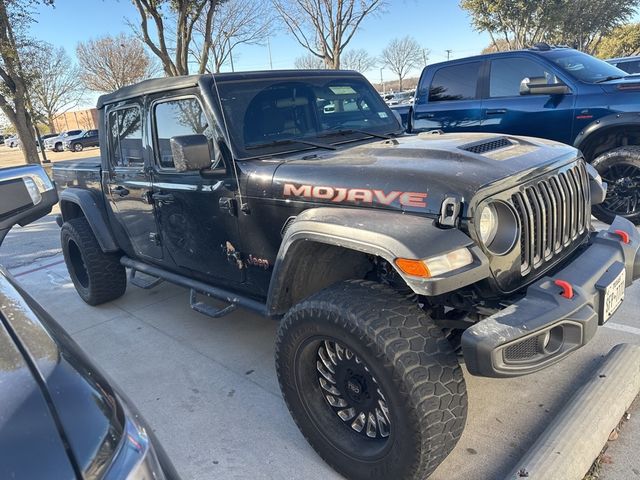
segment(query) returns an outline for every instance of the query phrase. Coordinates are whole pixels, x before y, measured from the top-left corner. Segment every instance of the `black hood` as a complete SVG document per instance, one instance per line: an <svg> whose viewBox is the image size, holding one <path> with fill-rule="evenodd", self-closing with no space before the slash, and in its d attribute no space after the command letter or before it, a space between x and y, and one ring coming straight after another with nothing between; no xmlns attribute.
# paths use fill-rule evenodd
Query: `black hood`
<svg viewBox="0 0 640 480"><path fill-rule="evenodd" d="M344 204L369 204L374 206L430 215L438 215L443 198L454 194L467 205L480 190L485 189L490 192L494 184L499 183L500 190L505 190L526 180L573 161L578 157L578 151L566 145L539 139L478 134L424 134L400 137L397 141L377 141L332 152L321 152L315 158L287 160L277 169L273 178L273 194L275 198L308 198L315 203ZM401 202L403 193L416 194L404 197L407 201ZM355 189L357 193L350 195L349 189ZM394 199L391 203L384 199Z"/></svg>

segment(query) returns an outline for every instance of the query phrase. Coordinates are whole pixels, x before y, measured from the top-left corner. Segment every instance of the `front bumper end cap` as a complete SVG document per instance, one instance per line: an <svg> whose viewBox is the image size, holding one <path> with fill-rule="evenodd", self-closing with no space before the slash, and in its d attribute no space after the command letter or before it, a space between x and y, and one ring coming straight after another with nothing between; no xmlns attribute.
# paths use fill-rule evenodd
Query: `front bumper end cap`
<svg viewBox="0 0 640 480"><path fill-rule="evenodd" d="M524 297L508 307L468 328L462 336L462 349L467 368L472 375L491 377L511 377L534 373L560 361L572 352L587 344L595 335L598 325L604 322L602 288L624 273L627 287L640 276L640 233L630 221L618 216L609 229L592 235L591 244L559 272L541 279L529 286ZM569 283L573 288L573 298L563 296L564 290L556 284L557 279ZM621 237L620 231L627 233Z"/></svg>

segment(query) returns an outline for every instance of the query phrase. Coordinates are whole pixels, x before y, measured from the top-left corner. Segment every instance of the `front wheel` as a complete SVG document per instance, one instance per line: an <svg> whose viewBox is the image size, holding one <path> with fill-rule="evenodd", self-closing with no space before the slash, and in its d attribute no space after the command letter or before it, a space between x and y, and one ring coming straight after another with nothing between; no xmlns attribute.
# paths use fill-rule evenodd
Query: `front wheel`
<svg viewBox="0 0 640 480"><path fill-rule="evenodd" d="M54 151L57 152L62 152L64 149L62 143L56 143L54 147Z"/></svg>
<svg viewBox="0 0 640 480"><path fill-rule="evenodd" d="M465 382L454 351L441 330L418 305L385 286L371 282L347 281L325 289L296 306L285 316L279 328L276 346L276 364L279 383L288 407L301 432L324 460L349 479L425 479L446 458L461 436L466 419L467 401Z"/></svg>
<svg viewBox="0 0 640 480"><path fill-rule="evenodd" d="M76 152L81 152L83 149L83 145L79 143L75 143L73 146L73 150Z"/></svg>
<svg viewBox="0 0 640 480"><path fill-rule="evenodd" d="M593 206L593 213L596 218L607 223L612 223L616 216L622 216L637 225L640 224L640 146L624 146L606 152L596 158L592 163L608 186L606 199L602 204Z"/></svg>

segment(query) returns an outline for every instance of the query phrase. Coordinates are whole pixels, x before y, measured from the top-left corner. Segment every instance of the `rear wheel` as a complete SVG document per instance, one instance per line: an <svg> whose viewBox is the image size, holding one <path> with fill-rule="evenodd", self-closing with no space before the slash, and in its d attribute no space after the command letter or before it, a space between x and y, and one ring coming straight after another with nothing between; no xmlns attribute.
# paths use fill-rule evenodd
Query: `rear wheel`
<svg viewBox="0 0 640 480"><path fill-rule="evenodd" d="M88 223L84 217L72 219L64 223L61 230L61 241L64 258L70 277L80 297L87 303L91 305L98 305L116 299L123 295L126 289L126 272L120 261L120 256L116 253L103 253Z"/></svg>
<svg viewBox="0 0 640 480"><path fill-rule="evenodd" d="M62 152L63 151L63 147L62 143L58 142L59 143L56 143L54 147L54 151L58 152Z"/></svg>
<svg viewBox="0 0 640 480"><path fill-rule="evenodd" d="M593 206L593 214L600 220L610 224L618 214L636 224L640 224L640 146L624 146L606 152L595 159L592 164L598 171L608 186L607 195L603 204Z"/></svg>
<svg viewBox="0 0 640 480"><path fill-rule="evenodd" d="M349 479L423 479L432 473L454 447L463 431L467 409L466 387L455 353L442 332L419 306L385 286L371 282L349 281L329 287L296 306L286 315L279 328L276 347L276 362L278 377L285 401L296 423L311 445L334 468Z"/></svg>

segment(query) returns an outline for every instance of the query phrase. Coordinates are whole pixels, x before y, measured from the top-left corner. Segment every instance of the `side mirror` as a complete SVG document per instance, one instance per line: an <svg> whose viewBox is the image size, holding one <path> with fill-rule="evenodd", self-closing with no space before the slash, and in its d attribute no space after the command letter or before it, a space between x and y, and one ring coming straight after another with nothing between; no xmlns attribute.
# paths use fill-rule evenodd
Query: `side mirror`
<svg viewBox="0 0 640 480"><path fill-rule="evenodd" d="M551 84L547 83L546 77L527 77L522 80L520 84L520 95L559 95L570 94L571 92L570 88L565 83L557 83Z"/></svg>
<svg viewBox="0 0 640 480"><path fill-rule="evenodd" d="M200 171L210 167L212 162L209 147L209 142L206 136L199 134L187 135L171 137L170 144L175 168L177 172L196 171Z"/></svg>
<svg viewBox="0 0 640 480"><path fill-rule="evenodd" d="M30 165L26 166L14 167L0 169L0 244L10 229L17 224L24 226L50 213L53 207L58 201L57 193L53 184L42 167L38 165Z"/></svg>

